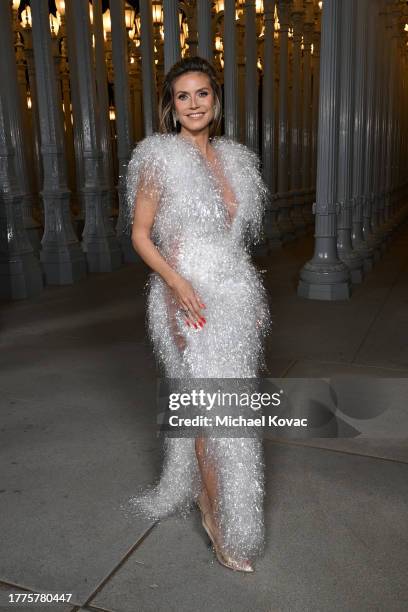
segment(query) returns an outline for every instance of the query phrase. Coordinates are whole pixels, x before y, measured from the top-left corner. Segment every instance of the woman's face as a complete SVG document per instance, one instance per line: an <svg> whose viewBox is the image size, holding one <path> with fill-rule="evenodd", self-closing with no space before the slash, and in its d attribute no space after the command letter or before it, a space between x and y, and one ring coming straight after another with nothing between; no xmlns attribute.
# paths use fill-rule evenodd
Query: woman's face
<svg viewBox="0 0 408 612"><path fill-rule="evenodd" d="M186 130L190 132L195 133L207 130L209 125L214 118L214 109L215 99L210 79L206 74L199 72L189 72L182 75L175 80L173 84L174 109L176 117L182 126L180 131Z"/></svg>

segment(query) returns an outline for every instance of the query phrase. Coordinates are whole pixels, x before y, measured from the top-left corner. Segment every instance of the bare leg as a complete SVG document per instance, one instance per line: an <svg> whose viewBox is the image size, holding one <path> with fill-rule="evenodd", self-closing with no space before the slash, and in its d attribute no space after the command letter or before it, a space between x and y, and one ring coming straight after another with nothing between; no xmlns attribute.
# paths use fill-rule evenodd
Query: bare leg
<svg viewBox="0 0 408 612"><path fill-rule="evenodd" d="M200 505L205 516L206 523L209 527L216 538L217 542L221 544L220 532L217 524L216 517L217 481L216 470L213 464L209 459L206 447L206 438L198 437L195 441L195 448L203 485L203 489L199 497ZM168 293L167 298L167 305L169 314L170 332L181 355L184 351L187 344L185 336L178 329L175 317L177 306ZM241 566L234 565L234 561L230 559L226 562L231 569L239 569L242 571L253 571L252 567L248 561L241 562ZM216 551L217 557L219 553ZM221 563L225 564L225 560Z"/></svg>
<svg viewBox="0 0 408 612"><path fill-rule="evenodd" d="M205 454L205 438L196 438L195 445L196 453L202 477L203 482L212 508L216 495L216 488L217 486L215 468L211 465L209 465L208 458L206 461Z"/></svg>
<svg viewBox="0 0 408 612"><path fill-rule="evenodd" d="M211 530L215 534L218 541L220 540L218 526L215 519L215 502L217 494L217 485L216 472L215 468L208 459L208 454L206 450L206 438L198 437L195 441L196 454L200 470L203 485L203 489L199 497L199 502L202 510L206 516L206 520L209 525Z"/></svg>
<svg viewBox="0 0 408 612"><path fill-rule="evenodd" d="M204 486L199 498L199 502L207 524L210 528L218 543L221 544L220 532L217 523L215 515L215 510L217 494L217 481L216 470L213 464L208 459L206 455L206 439L199 437L195 441L196 454L201 474L202 481ZM240 566L234 566L234 561L229 558L228 565L231 569L240 569L246 571L253 571L251 564L247 561L241 562Z"/></svg>

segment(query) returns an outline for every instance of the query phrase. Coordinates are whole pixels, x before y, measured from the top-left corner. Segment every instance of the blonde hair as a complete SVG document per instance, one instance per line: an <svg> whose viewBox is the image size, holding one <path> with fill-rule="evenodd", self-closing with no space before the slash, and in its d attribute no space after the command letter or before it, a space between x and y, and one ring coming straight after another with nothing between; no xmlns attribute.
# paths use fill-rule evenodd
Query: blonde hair
<svg viewBox="0 0 408 612"><path fill-rule="evenodd" d="M174 106L173 85L175 80L182 75L189 72L199 72L208 76L214 96L215 102L214 118L210 125L210 136L214 136L218 130L222 117L222 106L221 102L222 96L221 88L217 80L216 73L211 64L203 58L196 56L182 59L173 65L165 77L163 84L161 97L159 104L159 119L160 131L163 133L177 133L180 129L180 124L175 122L173 118Z"/></svg>

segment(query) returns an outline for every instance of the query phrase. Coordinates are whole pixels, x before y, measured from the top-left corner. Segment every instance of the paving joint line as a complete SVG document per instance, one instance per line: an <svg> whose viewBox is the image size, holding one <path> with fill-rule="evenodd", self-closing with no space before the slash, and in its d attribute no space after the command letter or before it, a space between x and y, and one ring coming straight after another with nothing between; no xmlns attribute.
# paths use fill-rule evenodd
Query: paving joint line
<svg viewBox="0 0 408 612"><path fill-rule="evenodd" d="M352 365L357 367L368 368L375 370L376 369L387 370L391 372L404 372L405 376L401 376L398 378L406 378L408 375L408 369L401 367L392 367L388 365L374 365L361 362L342 361L332 360L326 360L310 357L312 358L302 358L294 360L292 364L296 364L298 362L303 362L315 364L335 365L344 366L348 366ZM334 378L335 376L325 376L316 376L312 378ZM293 367L290 364L289 368Z"/></svg>
<svg viewBox="0 0 408 612"><path fill-rule="evenodd" d="M292 359L288 366L286 367L280 377L281 378L286 378L291 369L297 364L299 360L297 359Z"/></svg>
<svg viewBox="0 0 408 612"><path fill-rule="evenodd" d="M120 561L117 564L99 584L89 596L87 600L79 607L73 608L71 612L79 612L80 607L92 606L92 601L96 596L104 587L109 581L118 571L124 564L137 548L141 545L151 532L158 523L160 521L156 521L146 529L146 530L124 555Z"/></svg>
<svg viewBox="0 0 408 612"><path fill-rule="evenodd" d="M158 521L156 521L146 529L146 530L138 539L125 554L119 562L97 586L88 597L84 603L69 602L69 605L73 606L70 610L70 612L77 612L88 606L89 612L115 612L115 611L91 604L93 598L98 594L107 583L122 566L132 554L143 542L158 523ZM50 589L31 587L24 586L16 582L0 580L0 586L13 589L18 589L25 592L32 593L50 592Z"/></svg>
<svg viewBox="0 0 408 612"><path fill-rule="evenodd" d="M265 438L264 441L274 444L280 444L288 446L294 446L311 449L337 453L351 455L355 456L364 457L371 459L404 465L408 465L408 460L397 459L384 457L381 457L377 455L366 454L342 449L337 449L306 444L292 440L282 440Z"/></svg>
<svg viewBox="0 0 408 612"><path fill-rule="evenodd" d="M387 292L387 293L368 327L366 332L352 359L351 363L354 364L368 337L368 336L379 317L384 307L386 302L390 296L391 292L392 292L401 276L408 267L408 258L405 259L392 284Z"/></svg>
<svg viewBox="0 0 408 612"><path fill-rule="evenodd" d="M82 609L87 611L85 612L119 612L109 608L109 609L89 604L86 608L82 605L81 608L74 607L70 612L77 612L75 611L80 610Z"/></svg>

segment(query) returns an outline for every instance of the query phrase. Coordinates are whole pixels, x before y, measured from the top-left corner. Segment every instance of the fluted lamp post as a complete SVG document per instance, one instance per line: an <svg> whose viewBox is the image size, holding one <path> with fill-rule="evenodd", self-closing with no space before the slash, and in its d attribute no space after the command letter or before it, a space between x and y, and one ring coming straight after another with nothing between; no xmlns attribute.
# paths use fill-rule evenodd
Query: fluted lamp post
<svg viewBox="0 0 408 612"><path fill-rule="evenodd" d="M181 50L179 32L180 34L180 26L178 14L178 3L173 0L163 0L164 29L166 33L164 40L164 70L166 74L174 64L181 59Z"/></svg>
<svg viewBox="0 0 408 612"><path fill-rule="evenodd" d="M34 254L23 224L23 190L17 175L18 164L16 158L16 149L14 139L16 135L16 127L21 121L21 102L19 94L17 71L13 45L12 16L9 5L3 2L0 6L0 19L2 30L0 41L0 80L2 84L7 84L0 89L0 298L9 299L20 299L30 297L39 293L42 289L42 275L39 263Z"/></svg>
<svg viewBox="0 0 408 612"><path fill-rule="evenodd" d="M146 135L151 135L155 130L158 124L157 111L157 98L155 82L156 80L153 47L153 31L152 16L154 24L162 21L162 6L155 1L152 5L151 0L146 0L140 4L140 44L141 58L142 80L143 86L142 90L143 100L144 130ZM159 13L157 17L156 11Z"/></svg>
<svg viewBox="0 0 408 612"><path fill-rule="evenodd" d="M340 12L342 0L325 0L323 7L320 76L320 92L319 107L317 184L315 210L315 248L313 258L301 269L297 295L311 299L330 300L349 299L351 291L350 272L346 265L338 259L336 243L336 214L339 208L336 204L337 188L337 167L338 145L339 113L339 41L341 27Z"/></svg>

